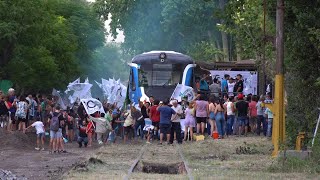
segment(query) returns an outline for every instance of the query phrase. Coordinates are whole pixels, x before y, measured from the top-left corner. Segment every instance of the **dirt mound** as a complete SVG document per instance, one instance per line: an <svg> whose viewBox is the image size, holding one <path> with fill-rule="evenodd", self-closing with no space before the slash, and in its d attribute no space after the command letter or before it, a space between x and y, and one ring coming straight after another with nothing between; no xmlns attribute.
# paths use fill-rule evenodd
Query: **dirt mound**
<svg viewBox="0 0 320 180"><path fill-rule="evenodd" d="M33 148L35 143L35 140L36 138L34 133L29 133L25 134L17 131L11 132L5 131L7 130L0 129L1 144L0 148Z"/></svg>

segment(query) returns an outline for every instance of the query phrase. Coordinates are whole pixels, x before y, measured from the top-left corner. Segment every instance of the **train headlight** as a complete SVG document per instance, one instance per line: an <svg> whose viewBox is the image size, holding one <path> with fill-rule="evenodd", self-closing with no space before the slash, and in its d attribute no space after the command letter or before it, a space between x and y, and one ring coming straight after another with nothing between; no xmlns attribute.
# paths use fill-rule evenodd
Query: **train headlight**
<svg viewBox="0 0 320 180"><path fill-rule="evenodd" d="M160 53L159 57L161 62L163 63L164 62L166 58L166 54L163 52L164 53Z"/></svg>

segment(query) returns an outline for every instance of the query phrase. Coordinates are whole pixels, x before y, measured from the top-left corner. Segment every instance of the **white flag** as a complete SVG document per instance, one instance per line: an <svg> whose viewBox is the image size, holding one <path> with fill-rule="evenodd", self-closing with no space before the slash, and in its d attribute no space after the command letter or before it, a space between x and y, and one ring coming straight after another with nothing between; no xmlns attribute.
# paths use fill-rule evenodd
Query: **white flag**
<svg viewBox="0 0 320 180"><path fill-rule="evenodd" d="M101 113L105 113L102 103L98 100L93 98L88 98L90 99L81 99L82 104L83 104L85 109L88 115L93 114L98 111Z"/></svg>
<svg viewBox="0 0 320 180"><path fill-rule="evenodd" d="M188 102L189 101L190 101L194 100L195 96L195 94L193 88L189 86L181 85L183 84L178 84L175 89L171 97L172 98L178 100L180 103L181 99L181 98L186 97Z"/></svg>
<svg viewBox="0 0 320 180"><path fill-rule="evenodd" d="M53 96L57 97L57 104L62 108L60 109L66 110L67 108L65 104L62 99L60 94L59 91L58 91L55 89L53 89L52 94Z"/></svg>

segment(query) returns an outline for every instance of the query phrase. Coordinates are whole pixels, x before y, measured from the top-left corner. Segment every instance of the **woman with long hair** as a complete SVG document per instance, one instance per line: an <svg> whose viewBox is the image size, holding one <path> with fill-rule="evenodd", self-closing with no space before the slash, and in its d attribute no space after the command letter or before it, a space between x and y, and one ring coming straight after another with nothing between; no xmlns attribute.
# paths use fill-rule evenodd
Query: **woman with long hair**
<svg viewBox="0 0 320 180"><path fill-rule="evenodd" d="M19 102L16 103L16 109L17 107L16 115L18 119L18 129L19 131L23 131L24 134L25 132L25 131L27 120L27 116L28 104L27 104L25 96L21 95L23 96L20 96Z"/></svg>
<svg viewBox="0 0 320 180"><path fill-rule="evenodd" d="M199 100L196 100L195 103L196 114L197 128L197 132L198 134L201 133L201 135L204 135L205 126L206 124L208 115L209 107L208 101L206 100L206 96L203 94L201 94Z"/></svg>
<svg viewBox="0 0 320 180"><path fill-rule="evenodd" d="M209 122L211 127L210 130L211 130L210 135L212 135L214 131L216 131L217 130L215 118L215 110L216 108L215 97L210 97L209 102Z"/></svg>
<svg viewBox="0 0 320 180"><path fill-rule="evenodd" d="M195 103L191 102L189 103L188 104L188 108L186 108L185 113L185 128L184 137L184 141L185 141L189 140L187 139L188 135L188 129L190 133L191 142L193 139L193 129L195 126L195 116L194 118L195 114L194 104Z"/></svg>
<svg viewBox="0 0 320 180"><path fill-rule="evenodd" d="M215 115L216 123L219 135L219 137L217 138L222 139L224 136L225 132L224 132L225 110L226 108L223 103L223 99L219 99L219 103L216 107L215 111Z"/></svg>

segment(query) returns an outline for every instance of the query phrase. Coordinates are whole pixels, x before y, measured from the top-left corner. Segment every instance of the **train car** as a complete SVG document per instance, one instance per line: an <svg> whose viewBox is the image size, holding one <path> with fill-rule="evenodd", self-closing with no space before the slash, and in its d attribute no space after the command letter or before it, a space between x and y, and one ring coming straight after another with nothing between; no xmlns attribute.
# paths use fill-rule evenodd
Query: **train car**
<svg viewBox="0 0 320 180"><path fill-rule="evenodd" d="M189 86L193 86L194 77L193 73L193 69L196 65L191 57L178 52L170 51L151 51L135 56L129 64L130 68L130 73L128 89L131 102L137 103L140 101L148 101L150 96L153 96L157 98L162 100L168 98L170 98L177 84L180 84Z"/></svg>

